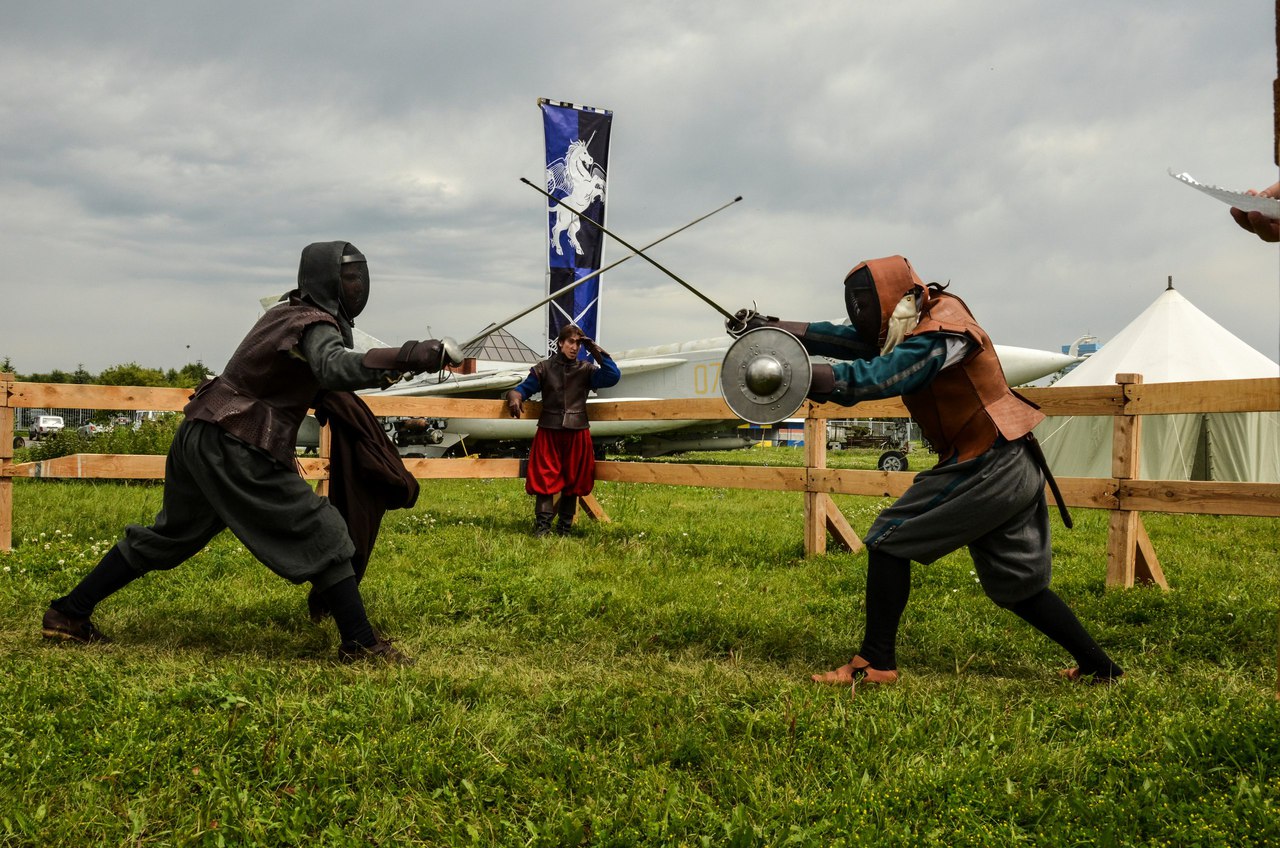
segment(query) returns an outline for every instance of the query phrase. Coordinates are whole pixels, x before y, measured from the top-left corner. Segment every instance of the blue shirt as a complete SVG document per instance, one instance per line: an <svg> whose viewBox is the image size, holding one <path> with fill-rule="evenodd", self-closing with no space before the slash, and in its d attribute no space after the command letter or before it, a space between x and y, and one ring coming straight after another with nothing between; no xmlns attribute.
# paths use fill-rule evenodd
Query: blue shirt
<svg viewBox="0 0 1280 848"><path fill-rule="evenodd" d="M614 361L606 355L601 357L590 381L590 389L596 389L612 387L620 381L620 370ZM541 386L535 372L531 369L527 377L520 384L515 387L515 391L520 392L522 400L527 399L540 391Z"/></svg>

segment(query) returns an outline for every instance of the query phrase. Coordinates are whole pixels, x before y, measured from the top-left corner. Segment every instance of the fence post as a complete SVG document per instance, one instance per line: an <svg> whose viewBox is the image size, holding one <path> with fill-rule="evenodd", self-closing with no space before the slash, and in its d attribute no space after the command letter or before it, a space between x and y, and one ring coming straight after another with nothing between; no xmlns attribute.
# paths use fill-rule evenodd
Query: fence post
<svg viewBox="0 0 1280 848"><path fill-rule="evenodd" d="M12 535L13 479L10 475L14 447L15 429L14 409L9 404L15 373L0 373L0 554L12 551Z"/></svg>
<svg viewBox="0 0 1280 848"><path fill-rule="evenodd" d="M330 489L331 468L330 470L332 436L330 426L327 424L320 426L317 450L318 457L324 461L325 474L317 482L316 493L322 497L328 497Z"/></svg>
<svg viewBox="0 0 1280 848"><path fill-rule="evenodd" d="M813 402L805 401L806 415L804 420L805 460L806 469L804 499L804 546L806 556L820 555L826 552L827 495L813 490L809 471L826 468L826 420L813 417Z"/></svg>
<svg viewBox="0 0 1280 848"><path fill-rule="evenodd" d="M1108 537L1106 586L1130 588L1137 583L1156 583L1167 590L1168 586L1139 512L1122 508L1111 511ZM1116 381L1122 388L1125 403L1113 419L1113 431L1112 476L1117 480L1117 490L1123 504L1123 490L1128 482L1139 477L1140 468L1141 417L1125 413L1131 396L1131 387L1143 383L1142 374L1116 374Z"/></svg>
<svg viewBox="0 0 1280 848"><path fill-rule="evenodd" d="M839 507L827 492L819 490L817 476L812 472L825 470L827 458L827 420L812 417L814 405L810 402L806 408L805 429L805 487L804 491L805 523L805 556L824 554L827 547L827 532L831 533L837 545L855 553L863 548L861 540L845 518Z"/></svg>

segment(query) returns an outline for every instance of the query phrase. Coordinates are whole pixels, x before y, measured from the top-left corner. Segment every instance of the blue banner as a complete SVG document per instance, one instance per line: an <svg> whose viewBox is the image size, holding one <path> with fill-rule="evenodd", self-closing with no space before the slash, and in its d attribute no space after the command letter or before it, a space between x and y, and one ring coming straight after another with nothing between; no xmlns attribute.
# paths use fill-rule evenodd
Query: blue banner
<svg viewBox="0 0 1280 848"><path fill-rule="evenodd" d="M547 192L605 227L606 187L612 111L542 99L538 101L543 115ZM597 227L561 206L548 200L548 296L601 268L605 236ZM549 350L554 350L554 341L562 328L570 322L579 326L586 335L598 340L600 324L599 302L601 278L597 277L551 301L548 306L547 334Z"/></svg>

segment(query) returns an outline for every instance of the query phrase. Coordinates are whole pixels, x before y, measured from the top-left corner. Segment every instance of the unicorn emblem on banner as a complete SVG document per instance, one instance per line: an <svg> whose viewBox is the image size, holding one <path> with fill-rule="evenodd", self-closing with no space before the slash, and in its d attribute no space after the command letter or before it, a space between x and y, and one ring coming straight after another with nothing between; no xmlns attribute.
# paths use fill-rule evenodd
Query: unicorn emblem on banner
<svg viewBox="0 0 1280 848"><path fill-rule="evenodd" d="M595 161L588 151L589 141L578 140L571 141L563 158L554 161L547 168L547 192L557 194L567 205L577 209L584 209L597 199L605 197L606 173ZM577 214L558 204L555 208L555 223L551 230L550 241L557 255L564 255L560 236L566 235L569 243L577 254L582 255L583 249L576 238L581 225Z"/></svg>

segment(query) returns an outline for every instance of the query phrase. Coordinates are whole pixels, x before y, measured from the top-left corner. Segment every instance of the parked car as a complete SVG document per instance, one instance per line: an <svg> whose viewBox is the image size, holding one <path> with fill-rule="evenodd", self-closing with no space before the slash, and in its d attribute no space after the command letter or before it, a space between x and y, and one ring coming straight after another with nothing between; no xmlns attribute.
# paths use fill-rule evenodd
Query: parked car
<svg viewBox="0 0 1280 848"><path fill-rule="evenodd" d="M39 415L31 425L28 432L31 439L36 440L50 437L63 430L65 425L62 417L54 415Z"/></svg>
<svg viewBox="0 0 1280 848"><path fill-rule="evenodd" d="M114 427L109 423L101 423L89 422L77 428L79 434L87 437L108 432Z"/></svg>
<svg viewBox="0 0 1280 848"><path fill-rule="evenodd" d="M140 429L144 423L158 421L170 413L152 410L139 410L134 412L132 423L131 422L132 429L136 431Z"/></svg>

